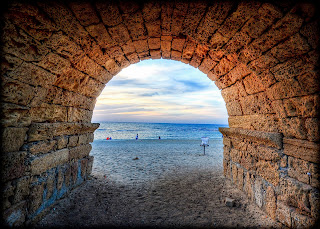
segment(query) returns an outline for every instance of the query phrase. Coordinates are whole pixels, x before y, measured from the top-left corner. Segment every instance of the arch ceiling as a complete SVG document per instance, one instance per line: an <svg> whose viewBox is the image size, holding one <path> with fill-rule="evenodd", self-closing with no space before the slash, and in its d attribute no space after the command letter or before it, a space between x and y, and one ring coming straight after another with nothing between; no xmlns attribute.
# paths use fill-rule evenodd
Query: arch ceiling
<svg viewBox="0 0 320 229"><path fill-rule="evenodd" d="M89 156L93 132L99 125L91 123L92 112L97 98L108 81L125 67L147 59L170 59L189 64L206 74L221 90L228 112L230 129L223 129L225 149L225 175L230 179L272 217L290 226L313 222L317 215L312 199L318 192L318 175L315 171L318 165L319 133L318 121L319 97L318 52L319 34L315 6L308 3L271 3L256 1L235 2L231 1L94 1L52 1L25 3L17 1L9 4L3 15L2 54L1 70L2 86L1 101L2 149L5 153L3 182L14 191L8 195L16 198L4 201L7 217L16 209L21 209L21 217L12 224L17 224L36 217L48 201L54 201L65 194L61 190L67 179L52 175L52 180L57 180L53 189L61 193L43 200L36 191L50 187L50 175L43 185L36 178L56 168L56 174L69 169L74 187L89 174L93 158ZM13 181L27 184L19 199L15 194L20 186L13 186ZM302 198L308 198L311 205L301 207ZM300 184L308 184L308 191L301 191ZM312 172L313 176L310 180L305 171ZM76 174L76 166L80 166L81 174ZM289 208L287 199L294 198ZM300 208L305 208L303 214L298 214ZM264 191L269 198L260 197Z"/></svg>

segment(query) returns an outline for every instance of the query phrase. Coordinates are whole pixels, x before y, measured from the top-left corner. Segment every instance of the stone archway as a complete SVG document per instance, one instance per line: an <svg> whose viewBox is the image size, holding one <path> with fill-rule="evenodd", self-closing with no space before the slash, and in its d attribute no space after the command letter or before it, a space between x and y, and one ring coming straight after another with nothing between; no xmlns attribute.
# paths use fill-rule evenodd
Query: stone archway
<svg viewBox="0 0 320 229"><path fill-rule="evenodd" d="M264 3L256 1L230 2L184 1L149 1L145 3L130 1L111 1L54 3L41 1L30 3L12 3L4 13L3 40L1 69L2 77L1 111L3 165L2 171L4 220L11 225L19 225L42 216L53 203L86 179L90 173L93 159L89 154L94 131L99 125L91 122L92 111L97 97L107 82L122 69L141 60L163 58L177 60L191 65L208 75L221 90L228 111L230 128L221 130L224 136L224 174L240 189L247 193L248 197L272 217L289 226L311 225L318 216L318 191L319 141L318 114L319 104L318 47L319 35L315 8L312 4Z"/></svg>

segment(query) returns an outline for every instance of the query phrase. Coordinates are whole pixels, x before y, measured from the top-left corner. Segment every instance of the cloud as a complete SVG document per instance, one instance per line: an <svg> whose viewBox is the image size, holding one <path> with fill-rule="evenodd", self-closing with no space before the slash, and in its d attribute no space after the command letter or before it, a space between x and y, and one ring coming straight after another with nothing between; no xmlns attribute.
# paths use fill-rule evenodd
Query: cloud
<svg viewBox="0 0 320 229"><path fill-rule="evenodd" d="M223 123L227 122L227 114L224 101L221 96L221 92L209 78L198 70L188 65L174 61L166 60L147 60L128 67L123 70L108 83L99 97L94 110L93 120L98 121L108 120L109 121L131 121L166 122L185 122L195 123L195 116L199 122L212 123L217 123L216 121Z"/></svg>

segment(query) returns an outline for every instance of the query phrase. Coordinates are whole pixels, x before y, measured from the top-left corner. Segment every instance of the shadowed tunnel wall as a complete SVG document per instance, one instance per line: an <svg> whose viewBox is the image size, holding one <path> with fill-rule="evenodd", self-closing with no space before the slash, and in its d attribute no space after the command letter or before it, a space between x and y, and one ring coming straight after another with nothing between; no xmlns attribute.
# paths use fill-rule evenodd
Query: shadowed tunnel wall
<svg viewBox="0 0 320 229"><path fill-rule="evenodd" d="M225 101L229 117L229 128L220 129L224 137L224 175L270 216L288 226L312 225L318 217L319 183L319 126L319 86L318 63L319 22L315 6L305 3L278 2L274 4L256 1L233 2L229 1L102 1L92 2L78 1L58 2L52 1L24 3L16 1L9 4L3 15L1 66L1 91L2 207L2 217L8 225L21 225L41 218L55 202L85 180L91 172L93 157L89 155L94 131L99 124L91 123L92 112L97 98L108 81L122 69L145 59L170 59L189 64L205 73L218 86Z"/></svg>

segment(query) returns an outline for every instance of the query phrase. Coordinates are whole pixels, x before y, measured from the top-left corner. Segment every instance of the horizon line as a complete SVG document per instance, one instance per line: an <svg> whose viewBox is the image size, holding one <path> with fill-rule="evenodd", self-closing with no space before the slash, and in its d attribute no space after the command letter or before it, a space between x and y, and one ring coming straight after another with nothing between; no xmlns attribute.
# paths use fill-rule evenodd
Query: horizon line
<svg viewBox="0 0 320 229"><path fill-rule="evenodd" d="M96 121L92 123L94 123L98 122L98 123L102 122L117 123L140 123L157 124L188 124L192 125L193 124L198 125L196 124L203 125L228 125L230 124L216 123L183 123L167 122L150 122L134 121Z"/></svg>

